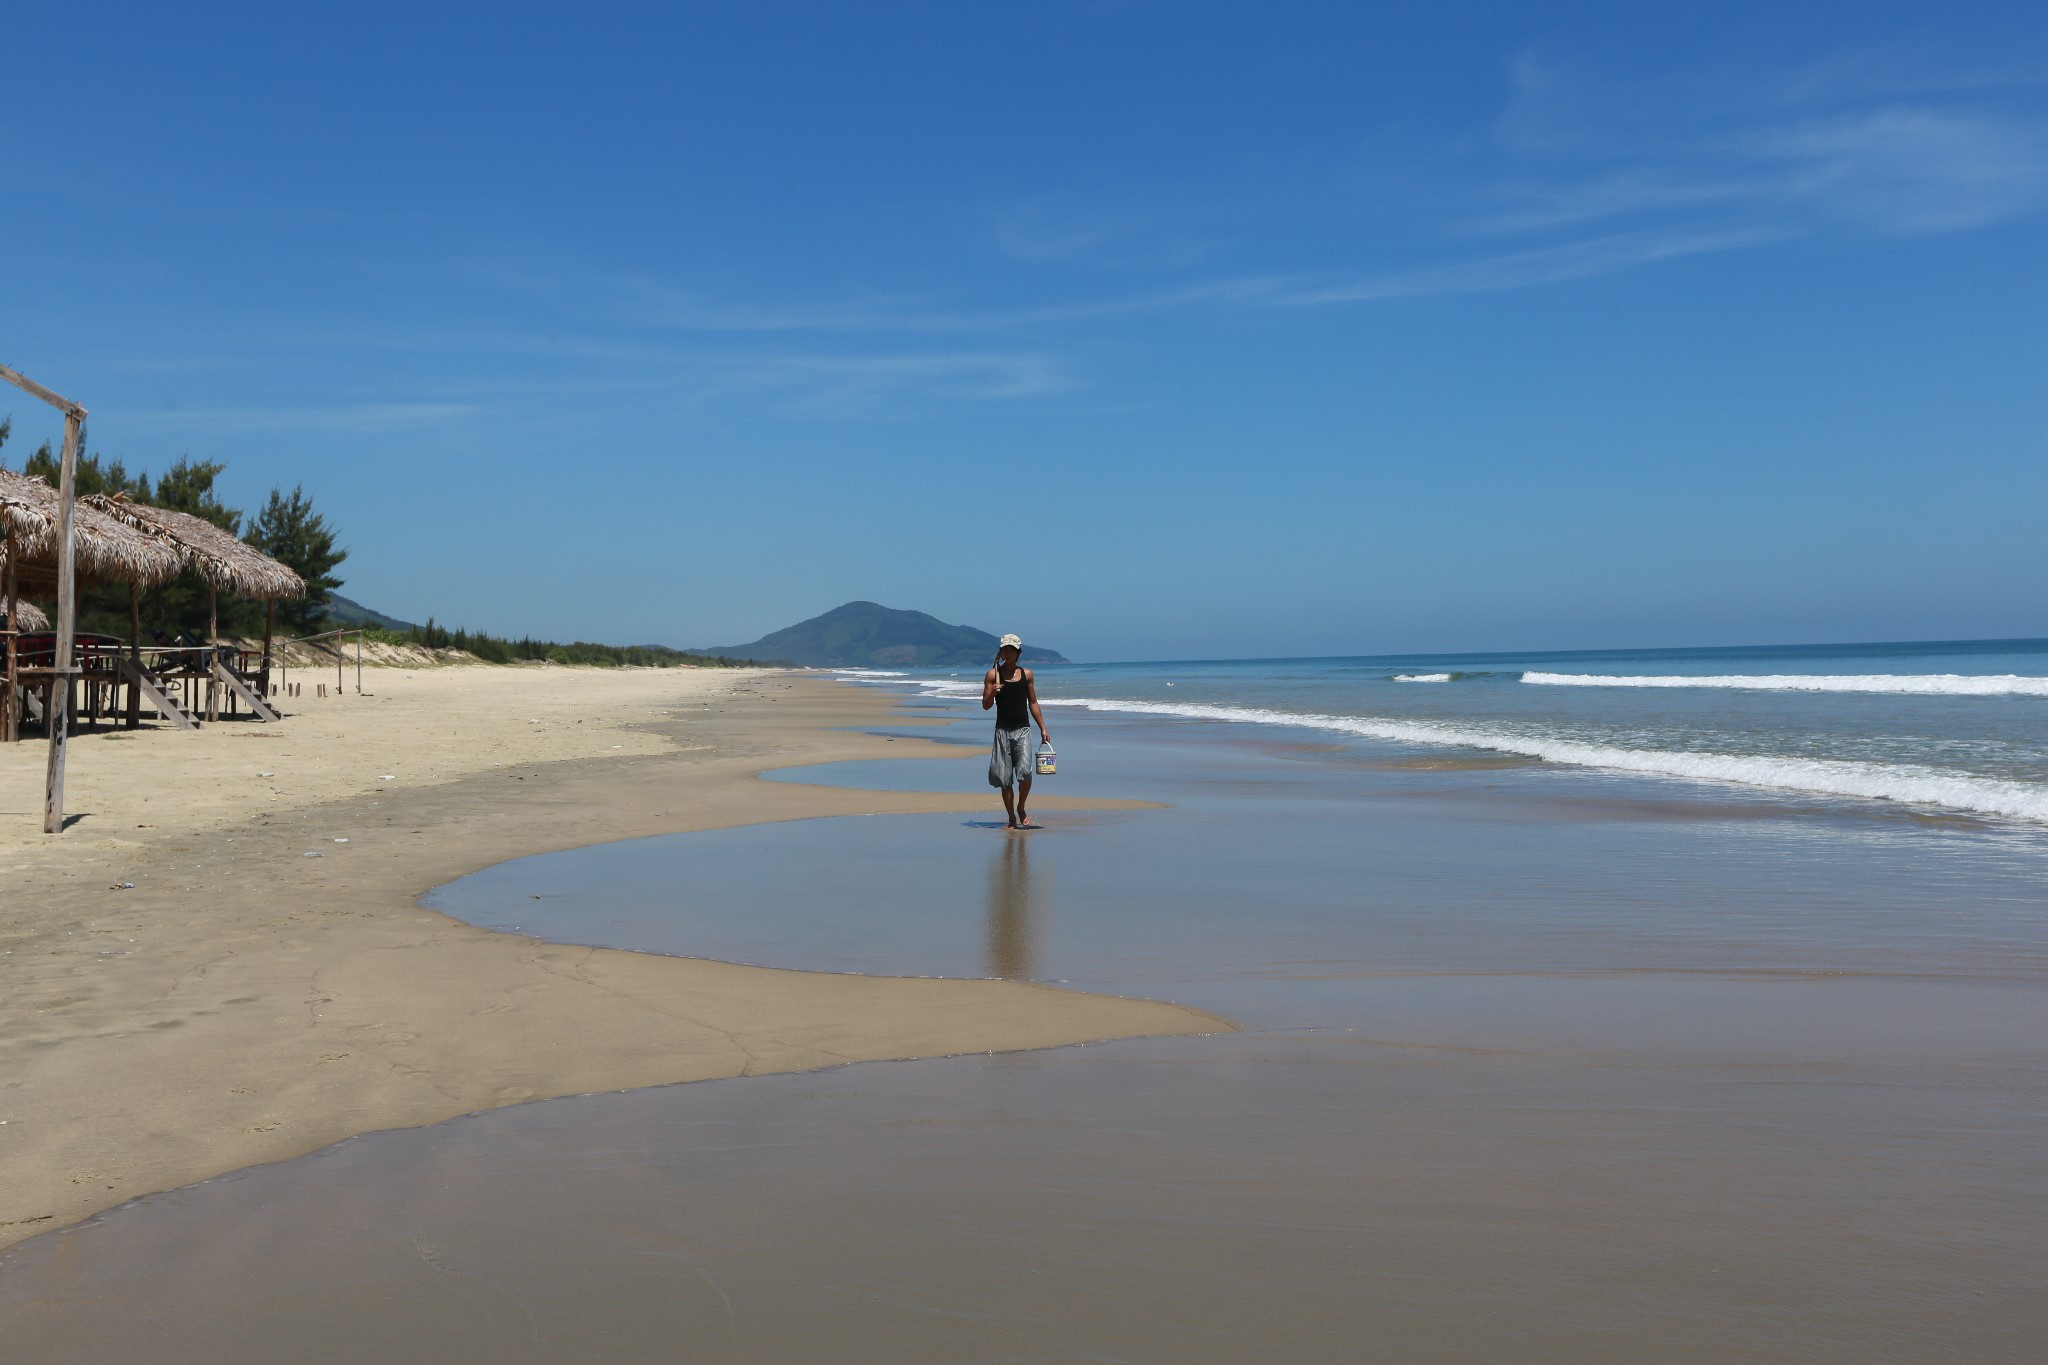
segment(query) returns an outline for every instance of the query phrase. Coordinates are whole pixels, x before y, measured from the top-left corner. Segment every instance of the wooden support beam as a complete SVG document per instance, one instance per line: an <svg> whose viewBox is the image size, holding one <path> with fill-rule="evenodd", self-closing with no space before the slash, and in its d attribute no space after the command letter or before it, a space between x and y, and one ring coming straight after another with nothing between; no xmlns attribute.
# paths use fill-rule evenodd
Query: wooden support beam
<svg viewBox="0 0 2048 1365"><path fill-rule="evenodd" d="M63 687L69 702L76 620L76 593L74 551L77 464L84 437L83 410L72 404L65 411L65 433L60 472L56 643L54 664L57 685ZM49 709L49 751L46 773L44 833L61 833L64 825L64 786L69 704L53 704ZM45 390L37 394L49 401L59 401Z"/></svg>
<svg viewBox="0 0 2048 1365"><path fill-rule="evenodd" d="M218 672L217 656L218 636L217 603L218 587L209 580L209 627L207 639L209 658L215 660L215 671ZM209 676L206 685L207 700L205 718L209 723L218 720L219 689L213 677Z"/></svg>
<svg viewBox="0 0 2048 1365"><path fill-rule="evenodd" d="M16 574L11 542L11 525L0 527L0 552L5 554L4 585L4 593L9 633L5 642L5 692L0 694L0 742L13 743L19 740L20 703L17 696L18 661L17 642L19 628L16 616L18 609Z"/></svg>
<svg viewBox="0 0 2048 1365"><path fill-rule="evenodd" d="M131 579L129 586L131 625L131 635L129 645L129 660L139 672L141 665L139 650L139 586ZM132 684L129 691L124 723L127 729L138 729L140 695L139 688Z"/></svg>
<svg viewBox="0 0 2048 1365"><path fill-rule="evenodd" d="M82 424L87 415L86 408L57 394L7 366L0 364L0 379L10 383L60 411L69 419L75 420Z"/></svg>
<svg viewBox="0 0 2048 1365"><path fill-rule="evenodd" d="M75 597L74 532L77 462L82 449L87 409L33 381L9 367L0 364L0 378L64 413L65 433L59 487L58 610L55 670L49 720L50 749L46 777L44 832L57 833L63 829L63 795L67 714L68 706L56 704L56 684L63 683L68 694L76 620Z"/></svg>

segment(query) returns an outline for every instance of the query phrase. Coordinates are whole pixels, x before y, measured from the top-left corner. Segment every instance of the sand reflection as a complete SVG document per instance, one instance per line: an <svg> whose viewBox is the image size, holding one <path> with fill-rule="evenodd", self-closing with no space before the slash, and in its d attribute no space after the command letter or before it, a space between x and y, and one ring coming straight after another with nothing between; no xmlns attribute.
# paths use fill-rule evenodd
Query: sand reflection
<svg viewBox="0 0 2048 1365"><path fill-rule="evenodd" d="M1035 882L1029 860L1030 837L1005 837L989 866L987 880L985 976L1006 979L1029 979L1034 976L1036 939L1042 917L1042 902L1047 890L1044 871Z"/></svg>

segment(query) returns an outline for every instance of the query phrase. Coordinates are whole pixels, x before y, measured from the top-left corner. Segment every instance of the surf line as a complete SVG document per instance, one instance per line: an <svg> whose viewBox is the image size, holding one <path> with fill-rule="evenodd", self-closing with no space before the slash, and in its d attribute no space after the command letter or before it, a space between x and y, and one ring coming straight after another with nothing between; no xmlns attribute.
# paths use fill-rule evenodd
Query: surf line
<svg viewBox="0 0 2048 1365"><path fill-rule="evenodd" d="M1523 684L1553 686L1661 688L1712 688L1750 690L1943 696L2024 696L2048 698L2048 677L2020 675L1960 675L1956 674L1896 675L1606 675L1526 671L1520 677Z"/></svg>
<svg viewBox="0 0 2048 1365"><path fill-rule="evenodd" d="M1198 703L1168 703L1106 698L1043 698L1044 705L1198 720L1306 728L1393 742L1481 749L1576 766L1675 779L1729 784L1814 796L1842 797L1939 807L2048 824L2048 787L1913 765L1676 750L1634 749L1438 722L1276 711ZM918 684L928 696L961 697L965 684L923 679Z"/></svg>

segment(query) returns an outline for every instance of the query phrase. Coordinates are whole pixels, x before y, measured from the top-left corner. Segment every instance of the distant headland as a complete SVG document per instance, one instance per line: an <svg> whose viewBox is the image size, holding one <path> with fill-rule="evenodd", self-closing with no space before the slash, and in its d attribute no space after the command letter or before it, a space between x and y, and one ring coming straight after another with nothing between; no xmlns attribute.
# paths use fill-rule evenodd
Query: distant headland
<svg viewBox="0 0 2048 1365"><path fill-rule="evenodd" d="M993 659L999 639L995 634L966 625L949 625L924 612L892 609L869 601L854 601L746 644L707 648L695 652L721 657L780 661L803 666L880 668L981 666ZM1021 652L1026 663L1068 663L1056 650L1026 644Z"/></svg>

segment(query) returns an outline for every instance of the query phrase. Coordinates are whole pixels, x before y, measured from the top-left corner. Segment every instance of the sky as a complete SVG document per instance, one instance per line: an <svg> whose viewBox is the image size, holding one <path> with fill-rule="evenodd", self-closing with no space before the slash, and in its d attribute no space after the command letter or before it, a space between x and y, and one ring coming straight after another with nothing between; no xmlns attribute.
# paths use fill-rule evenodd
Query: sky
<svg viewBox="0 0 2048 1365"><path fill-rule="evenodd" d="M273 485L303 484L348 546L342 593L389 614L518 635L687 646L741 643L854 598L920 610L1097 660L2048 636L2048 8L2032 4L1516 4L878 3L16 7L0 45L0 359L90 408L89 448L154 472L183 455L224 461L227 500L253 510ZM55 413L0 392L10 467L60 429Z"/></svg>

